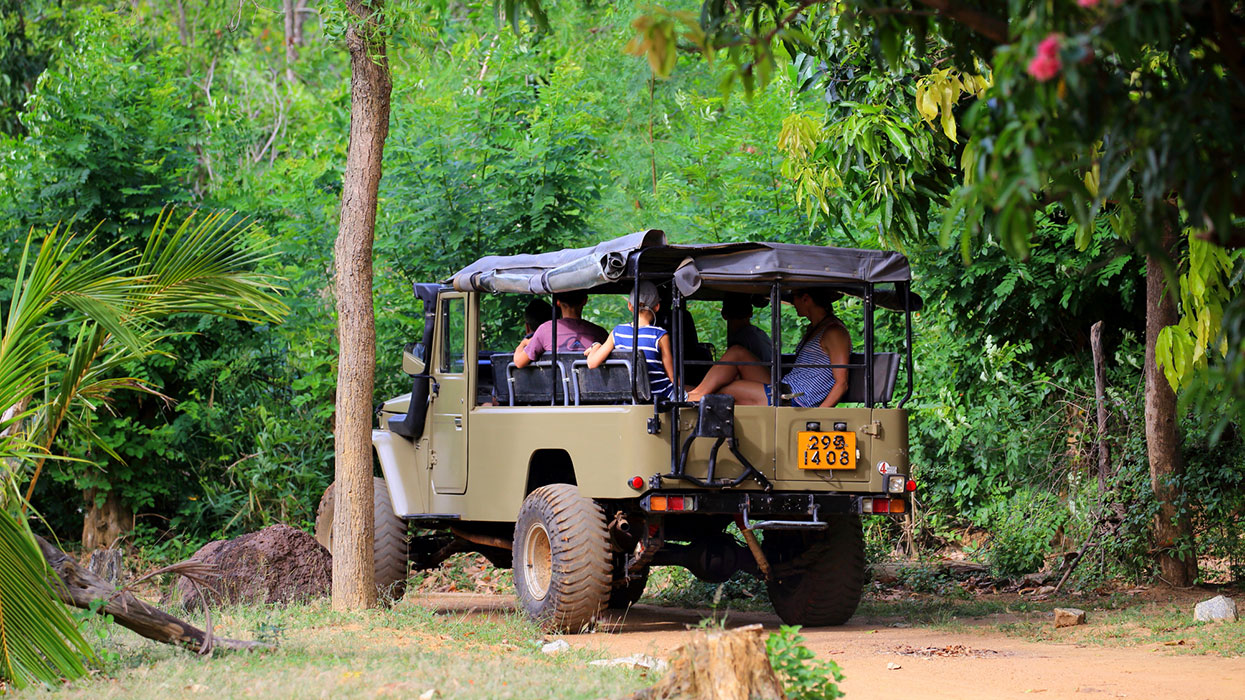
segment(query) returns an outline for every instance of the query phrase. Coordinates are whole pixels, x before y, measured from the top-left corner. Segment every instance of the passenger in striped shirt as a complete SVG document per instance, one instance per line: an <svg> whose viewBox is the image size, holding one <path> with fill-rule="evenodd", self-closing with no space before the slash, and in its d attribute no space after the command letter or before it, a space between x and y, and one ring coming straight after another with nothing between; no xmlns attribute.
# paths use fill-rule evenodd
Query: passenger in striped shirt
<svg viewBox="0 0 1245 700"><path fill-rule="evenodd" d="M640 353L644 359L651 393L654 399L673 399L676 394L673 382L673 357L670 337L666 330L654 325L655 314L660 305L657 289L652 282L642 281L639 285L638 296L633 292L627 308L633 313L638 305L639 329L634 329L631 323L618 324L603 343L594 343L585 353L589 368L599 368L614 350L630 352L638 344Z"/></svg>
<svg viewBox="0 0 1245 700"><path fill-rule="evenodd" d="M829 289L794 290L790 300L797 313L811 322L796 352L795 366L781 379L792 394L791 405L802 407L830 407L835 405L847 391L851 340L846 328L833 312L831 303L842 295ZM688 401L698 401L707 394L718 393L732 395L738 405L777 405L781 388L771 386L769 368L755 364L717 364L712 367L702 382L688 392ZM759 358L745 348L736 344L723 353L722 362L757 363ZM837 367L813 367L808 365L841 365Z"/></svg>

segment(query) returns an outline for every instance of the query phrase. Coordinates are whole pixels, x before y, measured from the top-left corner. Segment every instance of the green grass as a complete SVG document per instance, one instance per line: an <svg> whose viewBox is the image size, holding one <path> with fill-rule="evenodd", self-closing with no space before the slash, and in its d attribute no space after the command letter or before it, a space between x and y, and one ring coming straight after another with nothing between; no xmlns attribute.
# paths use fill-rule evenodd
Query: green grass
<svg viewBox="0 0 1245 700"><path fill-rule="evenodd" d="M1225 656L1245 656L1245 624L1238 622L1219 623L1193 622L1192 617L1192 604L1142 603L1121 606L1110 599L1097 606L1078 605L1087 611L1087 625L1055 630L1051 620L1045 617L999 624L998 628L1008 635L1041 642L1074 642L1080 644L1106 646L1154 646L1176 654L1213 654Z"/></svg>
<svg viewBox="0 0 1245 700"><path fill-rule="evenodd" d="M210 659L142 639L118 626L92 622L106 632L104 677L67 684L49 692L27 691L16 698L52 695L65 698L202 697L332 698L417 697L435 687L440 698L547 698L554 687L558 698L616 697L650 684L656 680L632 669L589 667L588 662L603 655L575 648L551 657L540 652L544 636L530 621L514 613L442 615L416 605L401 603L391 609L351 613L334 613L325 600L307 604L236 607L213 614L217 635L245 638L276 638L277 648L263 653L219 653Z"/></svg>

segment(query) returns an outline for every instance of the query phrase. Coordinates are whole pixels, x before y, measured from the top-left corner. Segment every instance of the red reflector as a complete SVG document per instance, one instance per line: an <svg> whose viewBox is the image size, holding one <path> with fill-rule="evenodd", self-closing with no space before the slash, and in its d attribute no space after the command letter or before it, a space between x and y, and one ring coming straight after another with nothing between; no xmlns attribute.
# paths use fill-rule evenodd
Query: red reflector
<svg viewBox="0 0 1245 700"><path fill-rule="evenodd" d="M910 478L906 483L906 490L909 492L914 492L916 489L916 482Z"/></svg>
<svg viewBox="0 0 1245 700"><path fill-rule="evenodd" d="M638 490L642 489L644 484L643 479L639 476L634 476L629 480L629 484L631 488Z"/></svg>
<svg viewBox="0 0 1245 700"><path fill-rule="evenodd" d="M681 496L670 496L668 499L668 506L670 511L680 511L684 510L684 498Z"/></svg>

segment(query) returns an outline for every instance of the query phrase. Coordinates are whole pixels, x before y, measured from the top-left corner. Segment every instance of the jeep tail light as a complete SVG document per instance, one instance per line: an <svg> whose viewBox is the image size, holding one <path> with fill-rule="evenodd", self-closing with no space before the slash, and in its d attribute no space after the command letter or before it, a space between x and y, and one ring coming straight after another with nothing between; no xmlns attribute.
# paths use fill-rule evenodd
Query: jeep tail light
<svg viewBox="0 0 1245 700"><path fill-rule="evenodd" d="M695 497L691 496L668 496L668 509L671 511L687 511L694 510L695 506Z"/></svg>
<svg viewBox="0 0 1245 700"><path fill-rule="evenodd" d="M891 499L889 502L889 513L905 513L906 503L901 499Z"/></svg>
<svg viewBox="0 0 1245 700"><path fill-rule="evenodd" d="M884 514L892 512L903 512L903 502L886 498L874 498L866 497L861 499L861 513ZM898 510L894 510L896 501L899 503Z"/></svg>
<svg viewBox="0 0 1245 700"><path fill-rule="evenodd" d="M665 511L668 509L667 498L666 496L659 496L655 495L650 497L649 502L649 509L652 511Z"/></svg>

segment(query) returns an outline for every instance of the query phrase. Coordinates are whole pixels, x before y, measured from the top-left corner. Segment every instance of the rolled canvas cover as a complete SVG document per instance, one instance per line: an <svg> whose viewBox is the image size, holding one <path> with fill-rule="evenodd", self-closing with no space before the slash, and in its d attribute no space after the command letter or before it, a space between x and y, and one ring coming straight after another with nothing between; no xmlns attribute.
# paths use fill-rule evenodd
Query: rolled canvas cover
<svg viewBox="0 0 1245 700"><path fill-rule="evenodd" d="M650 247L665 246L665 233L654 228L600 243L591 247L564 250L534 255L490 256L482 258L456 273L450 280L455 289L461 291L476 291L544 294L555 292L587 289L619 279L625 272L628 257L634 251Z"/></svg>

